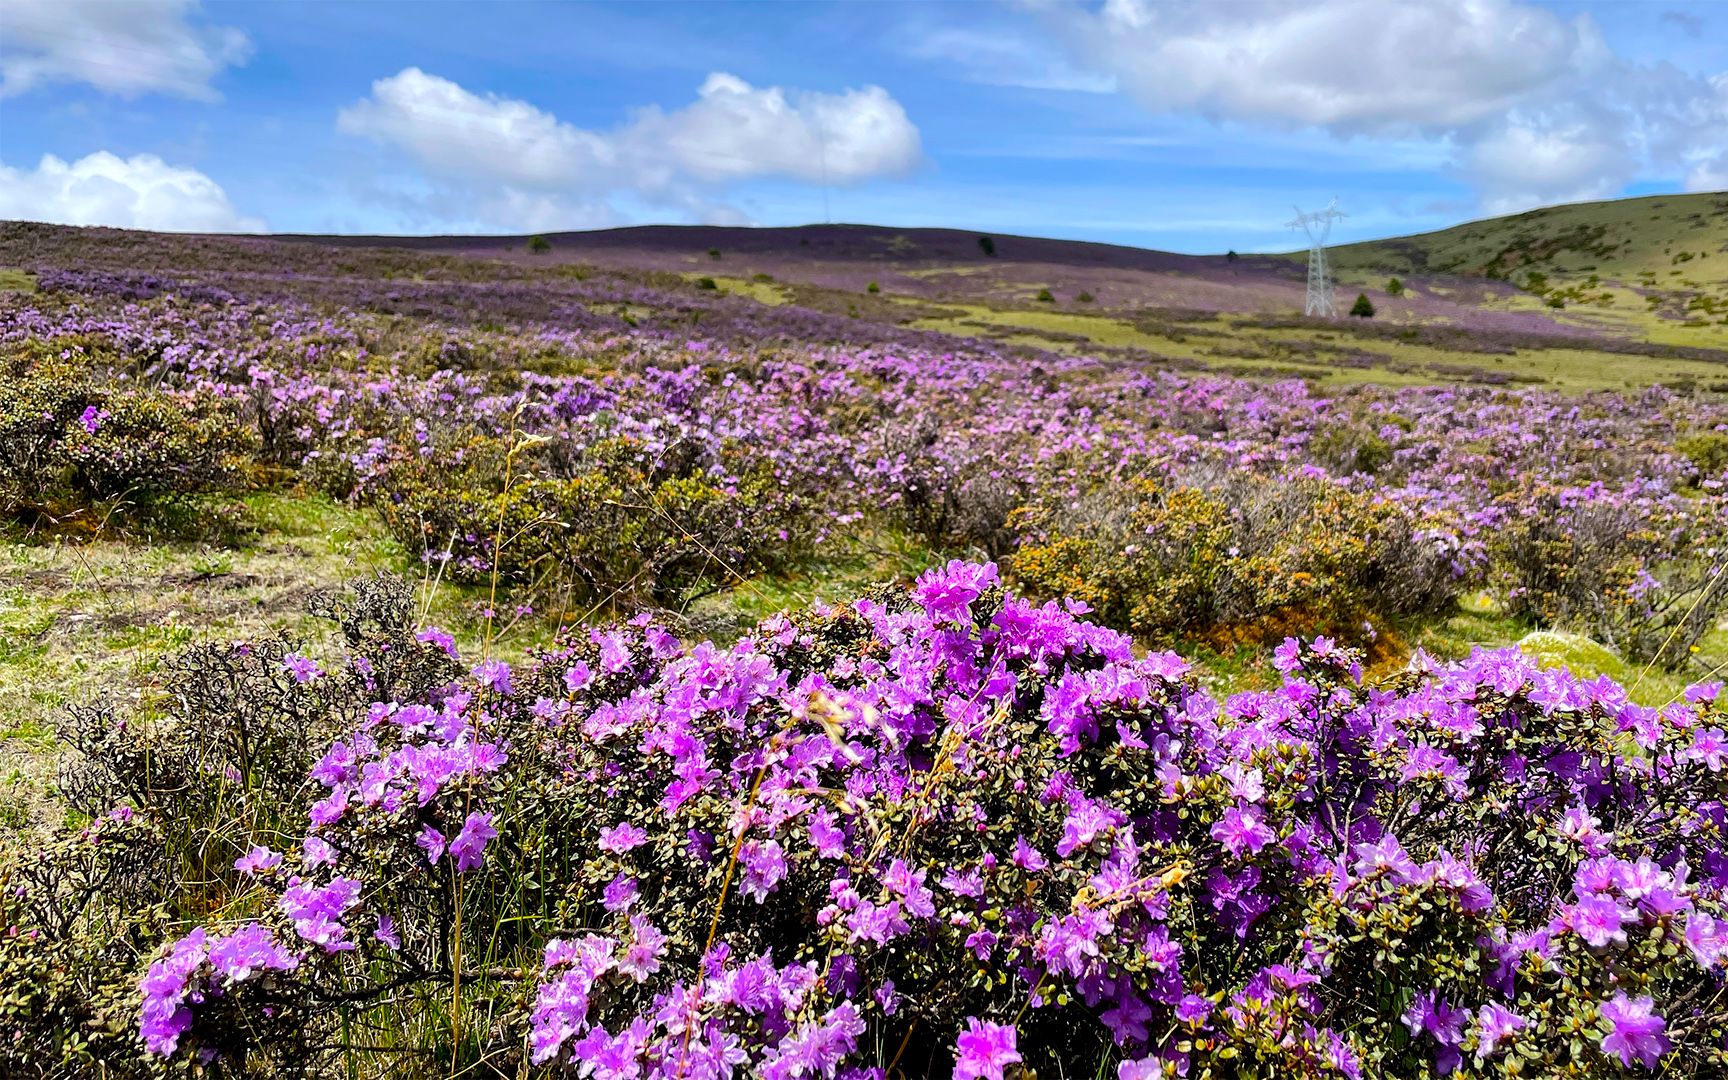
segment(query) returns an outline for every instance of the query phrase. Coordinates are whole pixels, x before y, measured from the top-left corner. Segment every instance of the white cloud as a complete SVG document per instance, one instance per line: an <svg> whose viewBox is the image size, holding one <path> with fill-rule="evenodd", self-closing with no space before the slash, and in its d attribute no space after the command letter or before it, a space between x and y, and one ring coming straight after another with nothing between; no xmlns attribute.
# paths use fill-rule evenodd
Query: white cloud
<svg viewBox="0 0 1728 1080"><path fill-rule="evenodd" d="M81 82L127 98L153 92L213 101L218 96L208 84L223 68L243 62L251 50L246 34L237 29L192 24L197 0L6 0L0 12L0 98L13 96L52 82Z"/></svg>
<svg viewBox="0 0 1728 1080"><path fill-rule="evenodd" d="M501 228L543 229L603 217L612 197L623 195L684 209L699 219L737 220L737 212L709 200L705 189L746 178L785 177L803 181L849 184L908 171L921 160L920 136L903 109L883 88L872 86L828 94L755 87L724 72L709 75L692 103L676 110L643 109L618 128L597 132L576 127L527 102L494 94L481 94L413 67L373 83L371 94L338 113L338 130L402 151L435 182L460 187L484 203L485 220Z"/></svg>
<svg viewBox="0 0 1728 1080"><path fill-rule="evenodd" d="M1582 122L1566 126L1528 125L1512 121L1489 132L1467 148L1464 164L1466 173L1484 193L1484 207L1494 213L1512 213L1537 205L1611 197L1621 191L1635 173L1622 145Z"/></svg>
<svg viewBox="0 0 1728 1080"><path fill-rule="evenodd" d="M535 188L585 185L601 174L610 176L618 167L614 148L602 137L577 129L525 102L493 95L477 95L452 82L412 67L373 83L371 96L339 111L338 130L406 150L418 163L439 174L500 181Z"/></svg>
<svg viewBox="0 0 1728 1080"><path fill-rule="evenodd" d="M634 160L652 162L664 155L672 166L703 180L723 180L772 175L849 185L882 175L904 174L921 160L920 136L903 109L882 87L872 86L830 94L786 91L779 87L757 88L726 73L713 73L701 85L696 102L667 114L655 109L644 111L617 138Z"/></svg>
<svg viewBox="0 0 1728 1080"><path fill-rule="evenodd" d="M76 225L100 225L177 232L263 232L262 220L237 213L221 186L199 171L170 165L154 155L144 154L124 159L103 150L70 163L49 154L32 171L0 165L0 219L37 221Z"/></svg>
<svg viewBox="0 0 1728 1080"><path fill-rule="evenodd" d="M1333 0L1297 5L1269 0L1160 4L1136 0L1110 0L1097 14L1081 14L1069 27L1086 56L1117 76L1126 92L1158 111L1196 111L1217 119L1251 119L1327 128L1342 133L1404 134L1414 130L1444 130L1492 117L1578 64L1592 62L1600 46L1585 22L1568 23L1547 10L1504 0L1454 0L1442 3L1388 4L1378 0Z"/></svg>
<svg viewBox="0 0 1728 1080"><path fill-rule="evenodd" d="M1639 64L1616 56L1589 15L1569 19L1525 0L1441 0L1394 5L1378 0L1319 0L1297 5L1274 0L1153 2L1149 0L1108 0L1097 10L1054 8L1046 16L1077 62L1116 79L1128 96L1158 114L1199 113L1215 122L1324 131L1340 139L1426 140L1449 150L1452 170L1476 187L1486 207L1496 210L1616 194L1637 177L1675 177L1709 167L1695 164L1703 152L1728 143L1728 99L1712 83L1665 64Z"/></svg>
<svg viewBox="0 0 1728 1080"><path fill-rule="evenodd" d="M1686 177L1686 186L1688 191L1707 192L1728 191L1728 154L1723 154L1711 159L1698 161L1691 166Z"/></svg>

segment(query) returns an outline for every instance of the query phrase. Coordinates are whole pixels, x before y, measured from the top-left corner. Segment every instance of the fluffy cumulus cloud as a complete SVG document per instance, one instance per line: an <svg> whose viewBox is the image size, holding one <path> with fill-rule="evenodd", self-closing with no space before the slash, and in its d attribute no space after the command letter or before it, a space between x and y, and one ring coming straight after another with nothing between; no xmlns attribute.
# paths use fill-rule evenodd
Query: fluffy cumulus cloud
<svg viewBox="0 0 1728 1080"><path fill-rule="evenodd" d="M479 93L413 67L375 82L369 95L338 113L338 129L401 152L438 187L440 197L456 189L477 198L481 220L507 228L544 229L607 223L614 197L623 196L708 221L738 220L738 213L715 199L714 190L739 180L778 177L814 183L850 184L909 171L921 158L919 133L899 104L883 88L872 86L830 94L757 87L724 72L709 75L690 104L676 110L640 109L627 124L604 131L581 129L530 103L492 93Z"/></svg>
<svg viewBox="0 0 1728 1080"><path fill-rule="evenodd" d="M81 82L121 96L160 93L210 101L217 96L209 83L224 68L245 61L251 49L246 35L238 29L206 25L196 21L197 0L6 0L0 7L0 97L15 96L50 83Z"/></svg>
<svg viewBox="0 0 1728 1080"><path fill-rule="evenodd" d="M1322 0L1298 5L1271 0L1153 2L1149 0L1108 0L1100 9L1058 9L1048 15L1077 62L1109 76L1146 109L1160 113L1198 113L1220 122L1323 130L1342 138L1424 138L1451 147L1456 171L1476 186L1490 209L1505 210L1540 202L1613 195L1638 176L1712 176L1700 153L1728 142L1728 99L1721 81L1690 76L1670 65L1640 65L1617 56L1588 14L1570 18L1522 0L1438 0L1417 4L1387 4L1377 0Z"/></svg>
<svg viewBox="0 0 1728 1080"><path fill-rule="evenodd" d="M13 168L0 163L0 218L78 225L102 225L177 232L256 232L264 230L263 221L237 212L220 186L201 172L168 164L155 155L143 154L125 159L100 151L70 163L47 154L34 169Z"/></svg>

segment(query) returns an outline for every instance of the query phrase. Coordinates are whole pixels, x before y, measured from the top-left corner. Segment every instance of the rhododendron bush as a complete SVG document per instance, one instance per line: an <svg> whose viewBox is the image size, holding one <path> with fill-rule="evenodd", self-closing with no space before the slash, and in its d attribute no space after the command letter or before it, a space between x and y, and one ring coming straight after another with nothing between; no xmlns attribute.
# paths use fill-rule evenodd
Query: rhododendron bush
<svg viewBox="0 0 1728 1080"><path fill-rule="evenodd" d="M731 648L682 643L648 619L570 634L528 664L483 661L444 684L325 714L303 785L277 826L230 829L192 915L131 974L137 1034L155 1064L271 1074L376 1040L394 1024L395 1069L415 1058L469 1071L623 1078L1083 1075L1156 1076L1717 1075L1727 1066L1724 723L1714 683L1660 709L1633 704L1617 684L1539 668L1511 650L1442 665L1418 655L1404 673L1366 685L1355 654L1321 637L1278 647L1279 687L1215 698L1173 653L1138 654L1128 637L1086 621L1084 605L1036 604L1005 594L993 565L956 562L845 605L770 619ZM379 672L380 657L429 673L448 660L449 638L399 621L393 633L356 635L346 669L269 654L305 703L360 701L366 688L427 686ZM97 833L161 827L142 804L103 818ZM33 909L23 888L6 902L15 922Z"/></svg>

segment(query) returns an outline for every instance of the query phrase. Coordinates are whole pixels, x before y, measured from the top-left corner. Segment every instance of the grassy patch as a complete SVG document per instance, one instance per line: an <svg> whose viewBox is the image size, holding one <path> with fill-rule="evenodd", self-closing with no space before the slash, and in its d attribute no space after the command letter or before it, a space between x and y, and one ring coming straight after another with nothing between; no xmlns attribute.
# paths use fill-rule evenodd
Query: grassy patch
<svg viewBox="0 0 1728 1080"><path fill-rule="evenodd" d="M0 268L0 293L9 292L30 294L35 292L37 285L36 278L31 274L22 270L10 268Z"/></svg>
<svg viewBox="0 0 1728 1080"><path fill-rule="evenodd" d="M910 535L894 530L875 530L859 536L832 539L820 552L785 572L738 582L693 604L682 616L692 632L725 640L735 639L761 620L782 611L803 609L819 603L833 603L853 598L873 584L905 581L948 557L925 546Z"/></svg>

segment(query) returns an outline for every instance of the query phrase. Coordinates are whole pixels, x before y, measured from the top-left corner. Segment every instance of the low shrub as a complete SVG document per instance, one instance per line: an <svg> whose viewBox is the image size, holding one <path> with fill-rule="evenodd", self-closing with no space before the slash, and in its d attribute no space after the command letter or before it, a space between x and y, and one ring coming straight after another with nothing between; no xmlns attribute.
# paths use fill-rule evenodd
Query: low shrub
<svg viewBox="0 0 1728 1080"><path fill-rule="evenodd" d="M250 849L139 974L140 1037L165 1063L256 1077L365 1071L381 1051L392 1073L622 1077L996 1076L1014 1064L1043 1075L1342 1077L1720 1075L1726 1067L1723 763L1728 747L1715 683L1662 710L1629 704L1621 688L1494 651L1364 684L1356 655L1323 639L1277 647L1278 688L1214 700L1173 653L1138 655L1128 637L1002 594L992 566L955 563L847 606L770 620L735 648L685 647L647 621L572 634L525 666L483 662L458 683L377 701L335 737L282 817L310 825ZM35 950L53 948L77 931L31 924ZM25 1017L30 1045L51 1045L53 1015ZM142 805L110 819L152 829L161 812ZM36 884L5 894L10 914L37 895Z"/></svg>
<svg viewBox="0 0 1728 1080"><path fill-rule="evenodd" d="M893 463L880 479L892 499L890 508L897 523L912 531L925 545L937 550L976 550L994 559L1012 549L1017 534L1010 524L1011 516L1027 497L1028 483L1014 472L1004 468L1000 457L980 457L980 444L969 431L946 428L929 416L916 416L878 426L874 441L883 447L883 461Z"/></svg>
<svg viewBox="0 0 1728 1080"><path fill-rule="evenodd" d="M1723 473L1728 470L1728 433L1713 431L1692 433L1679 439L1674 444L1675 450L1691 464L1700 479L1720 479Z"/></svg>
<svg viewBox="0 0 1728 1080"><path fill-rule="evenodd" d="M257 438L228 403L201 391L148 387L113 378L100 368L94 354L37 344L0 356L0 513L9 516L40 511L54 516L100 504L126 503L144 507L199 493L234 489L241 485Z"/></svg>
<svg viewBox="0 0 1728 1080"><path fill-rule="evenodd" d="M648 599L671 605L796 557L809 539L803 500L779 481L770 467L744 454L714 462L673 454L655 458L629 437L604 438L569 460L563 447L480 436L462 444L423 454L419 448L399 451L367 490L391 531L411 548L444 563L448 575L459 581L486 581L495 572L513 584L574 586L579 595L608 600Z"/></svg>
<svg viewBox="0 0 1728 1080"><path fill-rule="evenodd" d="M416 641L411 588L395 578L380 578L312 596L310 610L338 624L353 661L342 671L326 673L284 638L197 646L165 662L159 673L165 692L124 710L110 703L70 709L59 731L67 749L59 787L70 808L90 823L41 847L0 853L0 925L12 928L0 936L0 1076L159 1076L137 1041L137 972L167 929L244 893L245 874L234 865L259 845L277 845L303 829L308 775L331 740L363 723L376 696L420 698L462 673L432 633ZM321 1030L301 1030L299 1016L285 1014L244 1020L278 1045L271 1057L284 1067L307 1065Z"/></svg>
<svg viewBox="0 0 1728 1080"><path fill-rule="evenodd" d="M1391 444L1377 432L1358 425L1337 425L1326 429L1310 440L1309 449L1315 461L1335 474L1346 475L1353 473L1374 474L1392 461L1394 452Z"/></svg>
<svg viewBox="0 0 1728 1080"><path fill-rule="evenodd" d="M1297 625L1358 635L1365 620L1440 611L1456 598L1461 585L1457 538L1442 522L1426 520L1395 501L1355 491L1325 479L1274 479L1239 473L1192 486L1141 479L1091 493L1072 504L1049 502L1026 507L1014 520L1027 538L1006 562L1011 576L1033 595L1078 598L1098 612L1101 621L1160 643L1194 638L1223 646L1280 638Z"/></svg>
<svg viewBox="0 0 1728 1080"><path fill-rule="evenodd" d="M1691 503L1639 493L1613 493L1598 484L1583 488L1527 483L1501 496L1496 528L1489 541L1493 583L1510 613L1540 625L1579 630L1631 656L1678 668L1688 662L1693 646L1728 613L1728 559L1719 502L1713 499Z"/></svg>

